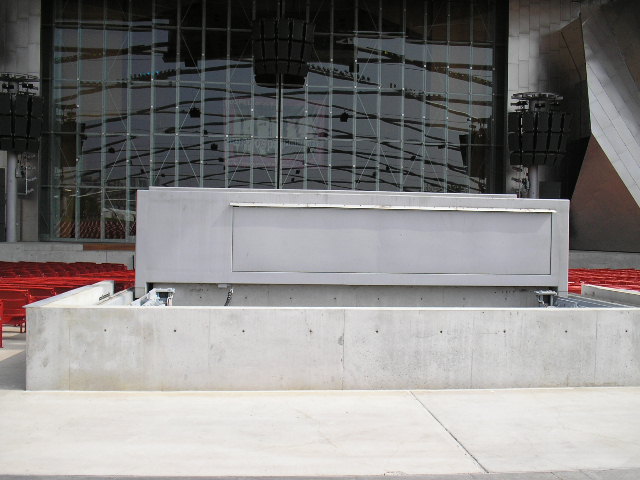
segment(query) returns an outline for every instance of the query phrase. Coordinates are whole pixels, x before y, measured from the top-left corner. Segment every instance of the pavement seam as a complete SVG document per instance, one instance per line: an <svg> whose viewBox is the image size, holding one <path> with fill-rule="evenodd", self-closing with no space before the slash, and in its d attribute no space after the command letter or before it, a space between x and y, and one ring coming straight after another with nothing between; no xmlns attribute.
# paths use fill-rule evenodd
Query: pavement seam
<svg viewBox="0 0 640 480"><path fill-rule="evenodd" d="M415 399L429 414L454 440L473 460L483 471L485 473L490 473L479 461L458 439L433 413L415 394L414 391L410 391L411 394Z"/></svg>
<svg viewBox="0 0 640 480"><path fill-rule="evenodd" d="M345 391L344 390L345 378L345 353L346 331L346 312L343 308L342 314L343 318L342 333L342 351L341 358L342 356L341 375L341 390Z"/></svg>

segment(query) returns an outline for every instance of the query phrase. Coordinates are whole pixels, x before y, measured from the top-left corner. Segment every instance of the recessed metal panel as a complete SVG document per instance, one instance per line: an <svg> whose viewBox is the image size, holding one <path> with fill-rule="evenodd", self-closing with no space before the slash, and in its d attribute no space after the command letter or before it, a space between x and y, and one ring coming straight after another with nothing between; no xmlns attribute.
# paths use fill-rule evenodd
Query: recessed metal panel
<svg viewBox="0 0 640 480"><path fill-rule="evenodd" d="M274 208L234 207L233 215L232 271L239 272L364 273L369 274L444 274L550 275L551 247L551 213L537 213L405 210L330 208Z"/></svg>

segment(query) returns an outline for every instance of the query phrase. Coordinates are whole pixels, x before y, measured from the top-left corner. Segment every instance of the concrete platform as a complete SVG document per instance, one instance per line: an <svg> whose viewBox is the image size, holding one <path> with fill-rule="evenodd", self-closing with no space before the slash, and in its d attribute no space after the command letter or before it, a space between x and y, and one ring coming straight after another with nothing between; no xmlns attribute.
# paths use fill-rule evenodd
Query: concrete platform
<svg viewBox="0 0 640 480"><path fill-rule="evenodd" d="M600 388L424 391L206 392L25 392L18 377L24 374L24 366L18 367L24 335L10 335L0 357L0 412L0 479L27 478L52 478L56 475L77 475L95 478L116 476L165 477L337 477L384 476L460 480L628 480L640 478L640 387Z"/></svg>

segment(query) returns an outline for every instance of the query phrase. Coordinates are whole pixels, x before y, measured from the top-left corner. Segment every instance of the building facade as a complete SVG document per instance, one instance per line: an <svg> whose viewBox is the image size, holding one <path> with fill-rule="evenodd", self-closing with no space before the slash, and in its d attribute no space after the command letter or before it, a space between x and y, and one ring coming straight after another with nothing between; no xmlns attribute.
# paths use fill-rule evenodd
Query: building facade
<svg viewBox="0 0 640 480"><path fill-rule="evenodd" d="M622 155L629 167L613 169L635 202L623 197L617 205L625 224L633 221L640 195L633 194L638 179L632 166L640 161L629 148L627 157L616 142L605 142L593 122L587 89L574 53L582 48L582 58L589 58L589 25L594 17L612 25L616 18L591 13L635 8L629 1L507 0L352 1L319 0L266 2L255 0L148 0L140 1L67 0L11 2L0 5L6 45L1 62L4 70L38 74L47 108L40 158L30 160L37 171L37 189L22 198L20 221L23 240L135 242L136 191L154 186L471 193L527 193L526 169L509 165L505 120L511 94L526 91L552 91L566 96L566 107L573 115L573 141L565 163L540 170L541 194L571 199L587 180L579 181L584 161L596 149L590 139L600 136L606 159L614 168ZM270 34L255 27L278 18L296 19L311 32L304 79L293 86L280 76L271 82L256 81L255 65ZM584 248L597 243L583 228ZM613 249L628 250L634 236Z"/></svg>

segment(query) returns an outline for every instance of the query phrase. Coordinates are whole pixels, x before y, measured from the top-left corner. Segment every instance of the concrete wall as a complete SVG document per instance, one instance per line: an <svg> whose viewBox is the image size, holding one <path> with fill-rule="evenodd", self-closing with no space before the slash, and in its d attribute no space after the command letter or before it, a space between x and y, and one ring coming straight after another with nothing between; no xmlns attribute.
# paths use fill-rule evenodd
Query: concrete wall
<svg viewBox="0 0 640 480"><path fill-rule="evenodd" d="M636 291L611 288L593 285L584 284L582 287L582 295L586 297L594 298L599 300L638 307L640 307L640 292Z"/></svg>
<svg viewBox="0 0 640 480"><path fill-rule="evenodd" d="M138 214L136 264L136 294L143 295L147 284L226 284L293 285L462 286L553 287L565 294L568 257L568 202L561 200L528 200L506 196L437 194L397 194L386 192L339 192L165 188L138 191Z"/></svg>
<svg viewBox="0 0 640 480"><path fill-rule="evenodd" d="M28 307L27 370L27 390L229 390L481 388L640 385L640 309L470 309L352 308L148 307L61 307L52 302L46 307Z"/></svg>
<svg viewBox="0 0 640 480"><path fill-rule="evenodd" d="M569 264L570 268L600 268L623 269L631 268L636 269L640 269L640 254L636 253L614 252L588 251L583 251L571 250L569 257Z"/></svg>
<svg viewBox="0 0 640 480"><path fill-rule="evenodd" d="M535 294L528 288L486 287L387 286L296 285L260 285L234 284L230 306L343 307L477 307L537 307L538 303ZM175 288L174 306L225 306L229 285L158 283L155 288Z"/></svg>
<svg viewBox="0 0 640 480"><path fill-rule="evenodd" d="M37 242L18 242L16 243L0 243L0 261L25 261L42 262L53 261L70 263L75 262L114 263L125 264L130 269L134 269L134 251L96 250L83 251L83 244L73 243Z"/></svg>

